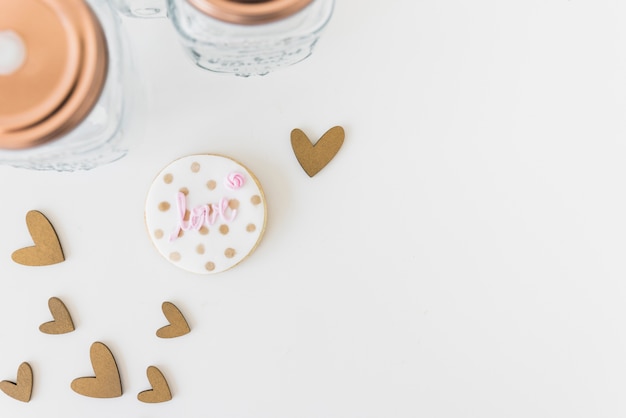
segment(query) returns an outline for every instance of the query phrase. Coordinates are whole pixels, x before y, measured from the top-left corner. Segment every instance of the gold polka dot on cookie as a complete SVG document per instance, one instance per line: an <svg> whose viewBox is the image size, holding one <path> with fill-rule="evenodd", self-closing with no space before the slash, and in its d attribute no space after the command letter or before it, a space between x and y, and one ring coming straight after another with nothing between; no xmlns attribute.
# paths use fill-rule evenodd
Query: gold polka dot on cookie
<svg viewBox="0 0 626 418"><path fill-rule="evenodd" d="M169 259L172 261L176 262L181 260L181 256L180 253L176 252L172 252L171 254L170 252Z"/></svg>
<svg viewBox="0 0 626 418"><path fill-rule="evenodd" d="M185 221L189 221L190 215L190 211L187 209L185 212L183 219Z"/></svg>
<svg viewBox="0 0 626 418"><path fill-rule="evenodd" d="M184 187L182 187L179 191L185 195L186 197L189 193L189 192L188 188Z"/></svg>
<svg viewBox="0 0 626 418"><path fill-rule="evenodd" d="M252 223L247 225L246 230L248 232L254 232L256 230L256 226Z"/></svg>
<svg viewBox="0 0 626 418"><path fill-rule="evenodd" d="M215 264L212 262L207 262L205 265L206 270L209 271L213 271L215 268Z"/></svg>
<svg viewBox="0 0 626 418"><path fill-rule="evenodd" d="M256 195L253 195L250 200L253 205L257 205L261 203L261 199L260 196Z"/></svg>
<svg viewBox="0 0 626 418"><path fill-rule="evenodd" d="M191 171L195 173L199 172L200 170L200 164L197 162L193 162L191 165Z"/></svg>
<svg viewBox="0 0 626 418"><path fill-rule="evenodd" d="M184 236L184 231L181 229L180 229L177 235L177 238L180 238Z"/></svg>
<svg viewBox="0 0 626 418"><path fill-rule="evenodd" d="M199 231L200 234L203 235L207 235L209 233L209 229L205 226L202 226Z"/></svg>
<svg viewBox="0 0 626 418"><path fill-rule="evenodd" d="M233 199L231 200L230 200L228 205L230 209L234 210L238 209L239 205L239 201L237 199Z"/></svg>
<svg viewBox="0 0 626 418"><path fill-rule="evenodd" d="M164 236L164 232L160 229L158 229L154 231L154 236L156 239L160 239Z"/></svg>
<svg viewBox="0 0 626 418"><path fill-rule="evenodd" d="M229 227L227 225L223 224L219 227L219 229L220 233L224 235L228 234L229 230Z"/></svg>
<svg viewBox="0 0 626 418"><path fill-rule="evenodd" d="M206 185L209 190L214 190L216 188L217 184L215 180L209 180Z"/></svg>
<svg viewBox="0 0 626 418"><path fill-rule="evenodd" d="M205 252L205 248L203 244L198 244L196 248L196 252L199 254L204 254Z"/></svg>
<svg viewBox="0 0 626 418"><path fill-rule="evenodd" d="M173 180L173 175L170 173L168 173L164 175L163 180L166 184L171 184Z"/></svg>
<svg viewBox="0 0 626 418"><path fill-rule="evenodd" d="M233 248L227 248L224 253L224 255L228 258L233 258L235 256L236 252Z"/></svg>
<svg viewBox="0 0 626 418"><path fill-rule="evenodd" d="M160 211L164 212L169 210L170 208L170 203L164 201L160 203L159 203L158 207Z"/></svg>

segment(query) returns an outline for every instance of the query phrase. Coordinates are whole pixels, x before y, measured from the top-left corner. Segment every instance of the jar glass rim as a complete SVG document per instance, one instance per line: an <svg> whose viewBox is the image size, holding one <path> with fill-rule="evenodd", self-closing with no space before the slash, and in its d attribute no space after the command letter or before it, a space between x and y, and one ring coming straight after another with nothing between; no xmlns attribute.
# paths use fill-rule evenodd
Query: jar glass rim
<svg viewBox="0 0 626 418"><path fill-rule="evenodd" d="M187 0L190 4L203 13L214 18L230 23L246 25L251 25L268 23L286 18L298 12L310 4L314 0Z"/></svg>

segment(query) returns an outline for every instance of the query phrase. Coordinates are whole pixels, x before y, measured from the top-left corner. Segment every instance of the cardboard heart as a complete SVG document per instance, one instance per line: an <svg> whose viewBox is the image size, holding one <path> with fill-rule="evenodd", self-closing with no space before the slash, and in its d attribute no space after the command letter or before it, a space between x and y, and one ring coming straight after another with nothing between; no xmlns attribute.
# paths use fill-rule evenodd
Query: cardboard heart
<svg viewBox="0 0 626 418"><path fill-rule="evenodd" d="M47 322L40 325L39 330L44 333L56 335L68 333L74 331L75 329L72 319L68 310L62 301L59 298L53 297L48 300L49 309L53 317L53 321Z"/></svg>
<svg viewBox="0 0 626 418"><path fill-rule="evenodd" d="M20 365L18 369L16 383L5 381L0 382L0 389L9 396L17 400L24 402L29 402L31 397L33 384L33 373L29 364L25 362Z"/></svg>
<svg viewBox="0 0 626 418"><path fill-rule="evenodd" d="M291 135L291 141L292 147L298 161L306 173L311 177L315 175L325 167L335 156L341 147L344 141L345 135L344 129L340 126L335 126L327 131L315 144L312 144L304 132L299 129L292 130Z"/></svg>
<svg viewBox="0 0 626 418"><path fill-rule="evenodd" d="M175 305L170 302L163 302L162 306L162 310L167 320L169 321L170 325L165 326L157 330L156 335L161 338L175 338L186 334L190 332L190 327L180 311Z"/></svg>
<svg viewBox="0 0 626 418"><path fill-rule="evenodd" d="M90 352L90 356L93 369L95 373L95 377L82 377L73 380L71 384L72 390L81 395L94 398L113 398L122 396L122 389L120 375L113 355L106 345L100 342L95 342L91 345Z"/></svg>
<svg viewBox="0 0 626 418"><path fill-rule="evenodd" d="M27 213L26 218L26 223L31 236L35 245L14 251L11 258L17 263L29 266L45 266L59 263L65 260L63 252L57 235L52 225L46 217L39 211L32 210Z"/></svg>
<svg viewBox="0 0 626 418"><path fill-rule="evenodd" d="M149 366L147 370L147 377L153 389L140 392L137 396L138 400L145 403L157 403L169 401L172 397L167 381L159 369L153 366Z"/></svg>

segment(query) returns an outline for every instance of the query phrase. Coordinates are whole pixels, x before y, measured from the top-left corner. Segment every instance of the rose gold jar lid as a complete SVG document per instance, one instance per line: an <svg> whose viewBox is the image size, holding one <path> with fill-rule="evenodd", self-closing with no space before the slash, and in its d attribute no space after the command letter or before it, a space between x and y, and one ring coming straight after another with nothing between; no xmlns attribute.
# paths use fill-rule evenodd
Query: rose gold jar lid
<svg viewBox="0 0 626 418"><path fill-rule="evenodd" d="M99 98L106 79L108 60L105 36L99 22L87 4L82 0L0 0L0 34L9 34L24 46L24 59L15 70L7 73L0 73L0 148L14 149L31 147L59 137L74 129L89 113Z"/></svg>
<svg viewBox="0 0 626 418"><path fill-rule="evenodd" d="M267 23L287 17L299 11L311 3L313 0L187 0L194 6L202 12L210 16L223 21L231 23L249 25Z"/></svg>

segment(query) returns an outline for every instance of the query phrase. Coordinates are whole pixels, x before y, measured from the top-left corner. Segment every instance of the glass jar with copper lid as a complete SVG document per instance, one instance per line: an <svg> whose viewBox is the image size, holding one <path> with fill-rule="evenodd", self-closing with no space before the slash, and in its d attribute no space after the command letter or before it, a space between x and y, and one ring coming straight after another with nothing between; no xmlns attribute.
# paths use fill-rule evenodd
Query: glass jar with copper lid
<svg viewBox="0 0 626 418"><path fill-rule="evenodd" d="M297 63L310 55L322 31L332 15L334 0L113 0L119 9L127 15L139 17L150 17L169 16L188 54L197 65L210 71L235 74L240 76L263 75L282 67Z"/></svg>
<svg viewBox="0 0 626 418"><path fill-rule="evenodd" d="M126 152L120 131L125 109L122 92L123 84L124 61L117 14L110 6L107 0L0 0L0 163L26 168L63 171L91 168L121 158Z"/></svg>

